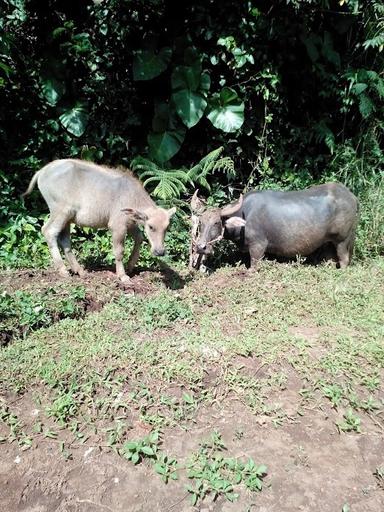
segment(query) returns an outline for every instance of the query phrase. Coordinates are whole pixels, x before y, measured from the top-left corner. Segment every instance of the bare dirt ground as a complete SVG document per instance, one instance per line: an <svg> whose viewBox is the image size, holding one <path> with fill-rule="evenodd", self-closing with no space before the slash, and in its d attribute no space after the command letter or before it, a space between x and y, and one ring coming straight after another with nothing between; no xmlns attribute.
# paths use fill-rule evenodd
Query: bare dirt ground
<svg viewBox="0 0 384 512"><path fill-rule="evenodd" d="M188 431L175 428L165 433L167 447L180 460L214 429L221 431L228 450L234 456L248 456L267 465L270 476L266 480L266 489L255 497L244 492L236 503L229 503L222 498L215 502L204 503L195 510L226 511L292 512L320 510L324 512L340 511L347 502L353 512L379 512L384 510L384 492L372 473L383 461L384 448L383 431L374 427L360 435L350 434L339 437L331 420L333 411L315 411L309 419L296 420L276 429L268 422L251 414L237 402L230 400L228 409L202 409ZM17 445L1 445L0 496L3 510L9 512L90 512L102 510L117 512L178 511L193 511L183 485L185 478L181 477L178 483L166 486L145 464L133 466L108 449L95 446L75 447L73 459L65 462L57 454L57 443L49 440L21 453ZM147 430L143 427L141 435L147 435ZM141 434L138 426L136 434Z"/></svg>
<svg viewBox="0 0 384 512"><path fill-rule="evenodd" d="M229 393L225 399L199 405L193 418L186 424L164 428L162 450L171 453L181 464L214 430L220 431L230 457L251 457L258 464L265 464L268 468L262 493L254 493L244 490L233 504L221 497L214 501L209 497L193 508L185 488L188 479L181 468L179 480L165 485L146 461L136 466L122 458L95 436L83 444L71 442L71 457L67 460L60 455L59 444L67 440L68 432L63 430L57 439L39 439L26 451L15 442L0 442L0 510L6 512L185 512L193 510L207 511L308 512L384 512L384 481L373 473L384 464L384 442L383 417L362 413L365 421L361 432L338 432L335 423L341 416L328 402L321 401L310 407L301 407L300 389L304 386L302 378L289 364L286 369L287 381L278 391L272 391L268 399L277 403L285 412L284 422L278 423L268 414L255 413L234 394ZM145 271L133 277L131 286L123 288L109 271L91 272L81 283L86 287L90 305L88 313L97 314L104 304L122 293L133 293L149 296L161 288L182 288L188 281ZM1 274L3 289L39 290L57 284L58 280L51 271L20 271ZM26 428L32 428L41 413L34 403L32 390L19 396L8 394L5 398ZM290 334L299 336L310 344L314 358L320 358L322 347L316 344L321 328L305 324L288 328ZM261 378L267 371L266 364L251 356L237 356L234 361L248 377ZM153 428L139 418L134 418L130 438L141 438ZM225 277L216 275L213 287L218 293L224 293L228 282ZM216 374L206 367L206 387L215 387ZM8 436L8 427L0 422L0 439ZM233 273L240 282L248 275L241 269ZM226 327L228 332L236 333L239 329L234 322Z"/></svg>

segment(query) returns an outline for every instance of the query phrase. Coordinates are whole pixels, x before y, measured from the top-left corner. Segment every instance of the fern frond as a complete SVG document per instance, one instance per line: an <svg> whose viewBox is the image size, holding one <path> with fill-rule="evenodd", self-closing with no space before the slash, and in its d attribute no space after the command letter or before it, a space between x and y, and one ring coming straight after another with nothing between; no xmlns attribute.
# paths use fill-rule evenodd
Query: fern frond
<svg viewBox="0 0 384 512"><path fill-rule="evenodd" d="M315 135L315 139L317 143L324 142L332 154L333 154L335 147L335 137L333 132L328 126L325 121L321 121L314 127Z"/></svg>
<svg viewBox="0 0 384 512"><path fill-rule="evenodd" d="M142 181L144 187L153 188L152 193L154 196L165 201L171 199L179 197L181 193L186 191L186 187L185 185L188 181L187 174L184 169L167 169L159 166L155 163L140 156L131 161L131 167L138 175Z"/></svg>
<svg viewBox="0 0 384 512"><path fill-rule="evenodd" d="M206 178L209 174L213 174L217 171L224 171L228 175L234 175L234 163L230 157L225 157L219 158L224 149L223 147L219 147L208 154L197 164L188 170L188 178L191 183L195 182L210 189L209 185Z"/></svg>
<svg viewBox="0 0 384 512"><path fill-rule="evenodd" d="M373 48L378 48L383 46L384 44L384 33L382 32L378 34L371 38L366 40L363 44L364 49Z"/></svg>
<svg viewBox="0 0 384 512"><path fill-rule="evenodd" d="M140 156L135 158L131 161L130 167L134 172L142 170L146 170L152 172L156 172L159 168L155 163L151 161Z"/></svg>
<svg viewBox="0 0 384 512"><path fill-rule="evenodd" d="M154 196L165 201L180 197L181 193L186 192L188 183L194 186L198 185L210 190L210 186L207 179L208 175L214 174L216 172L225 172L229 177L235 174L233 160L229 157L220 157L224 149L223 147L219 147L206 155L195 165L188 170L183 168L179 169L166 169L149 160L139 156L132 160L131 165L132 170L136 172L143 183L143 186L149 188Z"/></svg>
<svg viewBox="0 0 384 512"><path fill-rule="evenodd" d="M380 97L380 98L384 98L384 80L380 78L378 78L378 79L374 85L375 88L377 93Z"/></svg>
<svg viewBox="0 0 384 512"><path fill-rule="evenodd" d="M190 168L188 172L189 178L193 182L199 174L206 168L206 166L215 161L219 157L222 152L224 148L220 147L208 153L205 157L203 157L200 161L200 162L191 168Z"/></svg>
<svg viewBox="0 0 384 512"><path fill-rule="evenodd" d="M365 119L369 117L376 109L375 105L371 99L370 97L365 94L361 94L359 97L359 109L361 114Z"/></svg>

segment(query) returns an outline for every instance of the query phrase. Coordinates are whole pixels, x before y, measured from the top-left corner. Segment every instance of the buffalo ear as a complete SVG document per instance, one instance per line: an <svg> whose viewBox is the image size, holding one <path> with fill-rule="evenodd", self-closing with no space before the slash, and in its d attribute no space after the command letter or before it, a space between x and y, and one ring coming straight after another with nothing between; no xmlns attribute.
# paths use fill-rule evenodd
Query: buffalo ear
<svg viewBox="0 0 384 512"><path fill-rule="evenodd" d="M203 212L206 207L206 205L204 201L198 197L198 189L197 189L192 196L190 206L191 204L191 212L199 214L203 213Z"/></svg>
<svg viewBox="0 0 384 512"><path fill-rule="evenodd" d="M126 215L130 217L137 223L144 224L148 220L148 216L144 213L134 209L130 208L124 208L120 211L122 211L127 214Z"/></svg>
<svg viewBox="0 0 384 512"><path fill-rule="evenodd" d="M170 218L174 215L176 211L176 207L174 207L172 208L167 211L169 218Z"/></svg>
<svg viewBox="0 0 384 512"><path fill-rule="evenodd" d="M241 228L245 226L246 224L246 220L240 217L232 217L230 218L225 220L224 223L225 227L228 228Z"/></svg>

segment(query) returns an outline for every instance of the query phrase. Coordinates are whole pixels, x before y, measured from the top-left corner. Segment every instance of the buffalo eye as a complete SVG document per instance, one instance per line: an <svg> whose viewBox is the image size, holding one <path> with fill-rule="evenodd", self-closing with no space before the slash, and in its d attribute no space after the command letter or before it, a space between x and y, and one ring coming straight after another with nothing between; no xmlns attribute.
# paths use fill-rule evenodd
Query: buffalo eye
<svg viewBox="0 0 384 512"><path fill-rule="evenodd" d="M221 223L217 223L214 230L215 234L216 237L220 235L221 233L222 228L222 224Z"/></svg>
<svg viewBox="0 0 384 512"><path fill-rule="evenodd" d="M155 227L151 225L147 226L149 227L149 230L153 232L156 231Z"/></svg>

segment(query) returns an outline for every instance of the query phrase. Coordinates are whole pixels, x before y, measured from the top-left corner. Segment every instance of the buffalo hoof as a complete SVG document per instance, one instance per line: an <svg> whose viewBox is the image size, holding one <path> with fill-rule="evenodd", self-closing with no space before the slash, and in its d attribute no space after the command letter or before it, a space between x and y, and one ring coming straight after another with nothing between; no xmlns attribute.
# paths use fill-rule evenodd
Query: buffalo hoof
<svg viewBox="0 0 384 512"><path fill-rule="evenodd" d="M70 277L70 275L69 271L65 268L60 268L58 271L59 275L63 278L67 278L66 279Z"/></svg>
<svg viewBox="0 0 384 512"><path fill-rule="evenodd" d="M74 271L78 276L79 274L79 277L83 278L87 276L88 274L88 273L84 268L80 267L81 268L76 269L76 271Z"/></svg>

